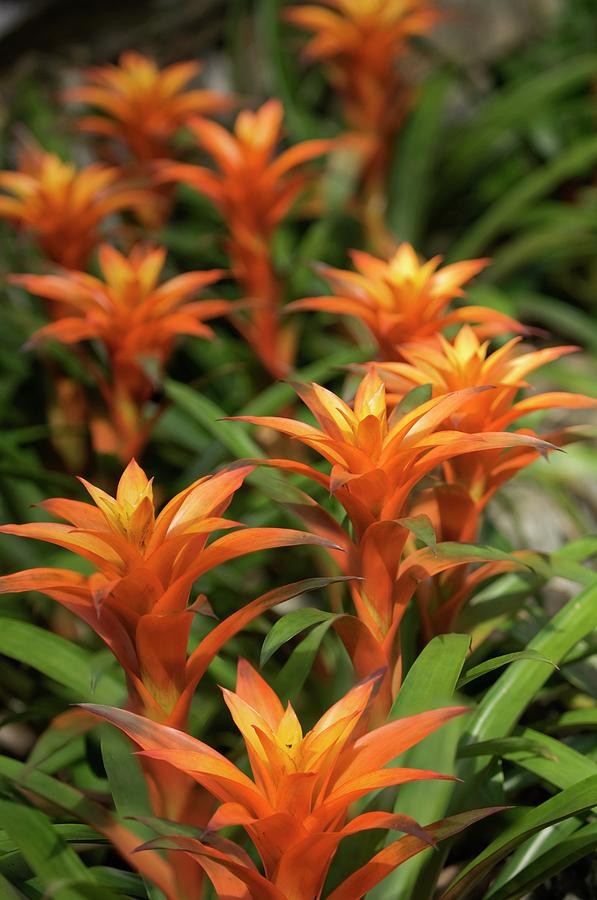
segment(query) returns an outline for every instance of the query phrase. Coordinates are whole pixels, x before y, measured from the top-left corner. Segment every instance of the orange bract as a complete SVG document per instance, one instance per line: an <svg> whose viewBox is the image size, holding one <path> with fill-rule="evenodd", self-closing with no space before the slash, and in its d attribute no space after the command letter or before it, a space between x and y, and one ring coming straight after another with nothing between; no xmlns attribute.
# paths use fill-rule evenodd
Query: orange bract
<svg viewBox="0 0 597 900"><path fill-rule="evenodd" d="M538 394L517 400L518 391L528 386L526 376L533 371L577 349L570 346L554 347L526 353L516 352L521 338L515 338L491 353L488 342L481 342L473 329L465 324L452 341L437 334L434 340L400 346L403 362L382 363L375 366L386 378L391 406L415 387L426 384L431 386L432 396L437 398L462 389L487 386L495 387L493 391L474 394L447 422L448 426L467 432L493 432L507 428L518 419L532 412L559 407L573 409L597 406L597 400L580 394L557 392ZM484 505L503 482L537 457L530 448L516 449L505 455L475 454L448 464L449 470L459 473L450 479L466 484L480 504ZM548 440L561 443L557 435L549 435ZM526 428L524 433L533 434Z"/></svg>
<svg viewBox="0 0 597 900"><path fill-rule="evenodd" d="M318 542L317 538L303 532L277 528L244 528L207 542L214 532L234 528L241 524L221 517L253 466L246 466L202 478L174 497L156 517L151 482L133 459L123 473L115 498L81 479L96 505L65 499L53 499L42 502L39 507L69 524L46 522L0 526L2 532L46 541L70 550L87 560L96 571L87 577L66 569L33 569L0 578L0 592L38 590L49 595L82 619L106 642L127 674L130 706L160 720L183 723L195 685L224 641L280 598L288 588L265 595L225 621L200 644L187 663L187 644L192 618L207 598L200 596L192 607L186 607L194 580L223 562L266 548Z"/></svg>
<svg viewBox="0 0 597 900"><path fill-rule="evenodd" d="M120 210L141 207L149 198L149 193L128 186L120 181L121 176L118 169L95 164L79 170L73 165L62 161L57 155L44 152L36 146L28 146L19 156L19 171L0 171L0 185L9 195L0 196L0 217L13 221L35 236L40 246L49 259L66 267L84 268L91 253L99 239L100 226L105 218Z"/></svg>
<svg viewBox="0 0 597 900"><path fill-rule="evenodd" d="M233 135L214 122L203 119L192 119L189 124L200 146L214 159L217 171L194 165L166 163L159 177L165 181L182 181L210 198L223 215L229 234L229 247L234 273L247 297L253 301L249 319L235 319L240 329L270 371L276 376L286 373L293 354L291 333L280 330L278 319L280 292L271 257L271 237L309 182L309 176L303 171L295 171L304 163L329 151L331 141L316 140L300 143L278 155L276 151L281 136L283 107L277 100L270 100L256 112L244 111L237 118Z"/></svg>
<svg viewBox="0 0 597 900"><path fill-rule="evenodd" d="M78 121L82 130L110 137L122 143L138 161L146 162L170 155L172 140L178 130L194 115L207 115L230 109L232 98L213 90L188 89L188 84L202 71L201 63L194 61L181 62L160 69L153 60L136 52L128 51L121 54L118 64L91 68L84 72L85 84L68 90L67 99L87 104L97 109L103 115L85 116Z"/></svg>
<svg viewBox="0 0 597 900"><path fill-rule="evenodd" d="M108 407L113 447L124 460L142 448L150 423L145 422L145 409L171 353L175 337L182 334L211 339L213 333L204 321L226 312L230 304L223 300L192 300L202 289L221 278L222 270L188 272L159 284L166 257L166 249L137 246L126 257L111 246L103 245L99 251L99 261L104 281L75 270L47 276L24 275L12 276L9 280L23 286L32 293L58 304L60 317L37 332L31 340L52 339L71 344L95 338L104 344L109 358L110 376L106 384L100 384Z"/></svg>
<svg viewBox="0 0 597 900"><path fill-rule="evenodd" d="M436 257L426 262L420 262L412 246L404 242L387 261L356 250L350 253L357 272L322 266L318 270L336 293L331 296L310 297L292 303L289 308L295 310L317 310L355 317L367 327L378 345L380 360L401 359L401 347L403 343L432 336L453 324L461 322L480 322L482 333L493 334L521 330L522 326L508 316L491 309L479 306L465 306L450 310L451 301L464 295L463 286L487 266L487 260L482 259L459 262L439 268L441 257Z"/></svg>
<svg viewBox="0 0 597 900"><path fill-rule="evenodd" d="M411 389L429 384L434 398L450 395L451 391L492 385L494 389L474 394L446 420L445 426L468 432L491 433L508 427L530 412L558 407L574 409L597 406L597 400L583 395L562 392L538 394L517 400L519 391L528 386L525 379L530 372L577 349L565 346L524 353L516 352L521 338L515 338L494 352L490 352L488 342L481 342L471 327L466 324L450 342L440 335L431 340L401 346L402 362L380 364L376 367L385 377L390 393L390 404L399 402ZM443 465L446 484L435 486L418 497L413 512L431 517L438 539L450 541L475 541L479 532L482 511L500 486L538 458L537 450L530 445L499 451L473 452L463 457L445 460ZM462 568L454 573L438 575L418 588L417 593L425 636L452 629L463 605L479 582L505 567L491 565L471 573ZM565 443L569 436L565 433L546 435L547 439L556 444ZM536 433L527 428L515 433L532 436Z"/></svg>
<svg viewBox="0 0 597 900"><path fill-rule="evenodd" d="M346 510L352 527L352 538L333 519L307 496L305 503L294 507L313 530L344 548L346 554L336 559L345 571L363 580L351 588L359 623L338 620L335 624L361 676L385 667L387 674L379 693L378 706L387 708L401 681L398 629L405 610L419 582L439 572L487 558L479 548L466 545L459 549L449 542L421 548L401 560L410 530L434 532L428 517L401 519L413 488L436 467L465 453L494 451L517 446L535 453L551 446L528 436L497 432L467 434L445 425L481 388L465 390L429 400L409 412L394 411L388 419L384 384L373 368L360 383L352 409L343 400L319 385L297 386L297 391L317 420L319 428L295 420L272 417L241 417L245 421L270 427L301 441L322 456L332 466L329 476L304 463L283 459L270 460L268 464L305 475L331 492Z"/></svg>
<svg viewBox="0 0 597 900"><path fill-rule="evenodd" d="M261 877L244 854L241 860L247 871L232 870L237 877L251 879L267 892L250 893L254 897L319 898L329 865L342 838L372 828L391 828L421 837L423 845L434 843L410 817L383 813L365 813L349 821L349 808L354 801L379 788L415 781L450 777L423 770L383 767L391 760L456 716L468 711L463 707L440 709L396 721L364 734L364 720L377 679L371 678L351 690L322 716L305 736L291 704L285 710L274 692L249 664L240 659L236 693L224 690L224 699L245 742L253 774L253 780L211 747L186 735L119 710L92 706L87 708L121 728L143 748L145 757L167 762L195 779L221 802L208 827L213 830L240 824L248 833L261 856L266 878ZM200 865L203 844L195 840L178 848L198 851L197 861ZM231 858L238 863L238 847ZM267 893L268 882L275 890Z"/></svg>
<svg viewBox="0 0 597 900"><path fill-rule="evenodd" d="M304 51L309 58L325 62L327 75L340 97L348 125L356 132L364 157L364 214L372 238L382 246L387 243L387 235L381 220L386 203L385 178L390 162L396 134L411 104L413 91L400 69L399 62L407 50L409 38L427 32L440 17L430 0L328 0L325 4L295 6L285 11L285 17L299 27L314 34Z"/></svg>

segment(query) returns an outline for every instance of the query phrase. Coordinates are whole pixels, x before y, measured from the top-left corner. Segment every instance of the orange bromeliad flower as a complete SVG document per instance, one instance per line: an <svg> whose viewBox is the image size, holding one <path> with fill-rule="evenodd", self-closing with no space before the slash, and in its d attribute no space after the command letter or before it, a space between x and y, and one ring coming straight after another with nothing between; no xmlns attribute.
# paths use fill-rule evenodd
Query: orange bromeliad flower
<svg viewBox="0 0 597 900"><path fill-rule="evenodd" d="M159 284L166 257L166 249L136 246L127 257L109 245L102 245L99 250L99 262L104 281L76 270L53 275L12 275L9 280L24 287L32 293L59 305L61 317L39 330L31 340L53 339L68 344L89 340L99 340L107 350L110 372L107 380L96 367L93 373L108 408L108 418L95 427L95 437L103 452L117 452L124 461L139 452L156 417L146 418L146 408L172 352L175 338L181 334L211 339L213 333L204 321L227 312L230 304L224 300L193 300L201 290L221 278L222 270L188 272Z"/></svg>
<svg viewBox="0 0 597 900"><path fill-rule="evenodd" d="M519 391L529 386L525 379L528 374L544 365L578 349L572 346L553 347L526 353L515 352L522 338L516 337L497 350L490 352L488 341L481 342L474 329L465 324L452 341L436 334L434 341L413 343L400 347L404 362L376 363L376 369L384 375L389 392L388 399L391 406L416 386L430 385L432 397L436 398L468 388L492 386L495 390L475 394L447 421L447 425L468 433L500 431L511 426L516 420L536 411L557 408L577 409L597 406L597 400L585 395L562 392L539 393L517 400ZM506 454L475 454L445 464L449 481L466 485L479 507L483 508L499 486L536 458L537 454L531 447L513 449ZM550 434L547 439L553 443L561 443L561 435ZM519 433L534 434L528 428Z"/></svg>
<svg viewBox="0 0 597 900"><path fill-rule="evenodd" d="M374 227L373 234L384 235L380 221L385 205L384 184L396 135L412 102L412 88L406 83L398 64L408 47L409 38L427 33L440 17L430 0L328 0L323 4L291 7L285 14L286 18L299 27L314 34L304 50L309 58L327 63L327 73L341 100L346 121L359 137L364 159L365 216Z"/></svg>
<svg viewBox="0 0 597 900"><path fill-rule="evenodd" d="M198 144L212 156L217 168L215 172L203 167L185 164L165 164L160 175L161 180L184 182L209 198L221 212L229 233L229 247L234 273L246 296L253 301L249 319L235 319L236 324L270 372L276 377L287 372L294 355L294 332L280 328L278 317L281 290L274 269L271 254L271 242L273 234L310 181L305 171L294 171L302 164L328 151L333 144L326 140L313 140L298 144L276 156L276 148L280 140L283 115L282 103L271 99L255 113L245 110L237 118L233 135L215 122L197 118L188 122Z"/></svg>
<svg viewBox="0 0 597 900"><path fill-rule="evenodd" d="M80 478L96 505L68 499L50 499L39 504L44 511L63 519L64 523L45 522L0 526L1 532L42 540L68 549L89 562L95 571L89 577L67 569L33 569L0 578L0 593L39 590L56 600L89 625L108 646L126 672L130 707L155 719L183 726L194 688L225 641L263 611L304 588L291 586L257 599L221 623L203 640L187 660L187 644L192 620L207 598L200 596L190 608L187 604L193 582L207 571L227 561L263 549L309 543L329 543L303 532L280 528L242 528L209 541L214 532L236 528L241 524L221 517L253 466L246 466L200 479L174 497L156 518L151 481L133 459L121 477L115 498Z"/></svg>
<svg viewBox="0 0 597 900"><path fill-rule="evenodd" d="M153 164L156 160L175 157L174 137L192 116L212 114L228 110L233 104L232 98L214 90L189 89L188 85L201 71L201 63L194 61L181 62L160 69L152 59L132 51L122 53L118 64L89 68L85 74L86 83L67 91L67 99L88 104L101 114L81 117L78 123L80 130L108 137L124 146L135 162L126 166L131 173L152 182ZM140 219L151 228L161 225L169 214L172 200L172 190L166 186L158 187L153 183L151 188L152 202L143 206Z"/></svg>
<svg viewBox="0 0 597 900"><path fill-rule="evenodd" d="M354 801L379 788L422 780L451 778L432 771L385 767L388 762L467 709L462 707L440 709L393 721L373 731L364 732L364 721L378 677L373 677L355 687L323 715L305 735L290 703L285 710L274 692L247 662L239 661L236 693L224 690L224 699L245 742L253 775L252 779L211 747L182 733L120 710L90 705L85 708L119 727L143 749L143 757L165 761L193 778L221 802L207 828L212 831L236 824L246 829L262 860L265 876L260 874L244 850L231 842L210 834L204 841L177 837L155 844L185 851L204 869L213 882L219 896L250 896L258 900L312 900L321 896L327 871L342 838L372 828L396 829L414 836L422 850L434 840L410 817L372 811L350 819L349 810ZM236 883L237 890L243 884L249 888L248 894L227 892ZM382 870L379 880L392 869Z"/></svg>
<svg viewBox="0 0 597 900"><path fill-rule="evenodd" d="M217 91L188 88L189 83L201 72L202 66L198 61L184 61L160 69L153 60L134 51L128 51L121 54L118 65L108 65L90 68L84 74L85 83L69 90L66 96L70 100L87 104L98 110L102 115L84 116L79 121L79 127L85 131L110 137L124 145L136 160L144 163L169 156L173 151L172 140L180 128L194 115L209 115L228 110L232 104L231 98Z"/></svg>
<svg viewBox="0 0 597 900"><path fill-rule="evenodd" d="M336 293L332 295L305 298L288 305L291 310L317 310L355 317L365 325L377 343L381 360L400 360L402 344L432 336L454 323L471 322L479 323L481 333L489 335L522 330L520 324L504 314L483 306L465 306L454 309L449 308L452 301L463 296L463 285L484 269L488 261L481 259L459 262L439 268L441 256L421 263L411 245L404 242L387 261L359 251L352 251L351 256L357 271L340 270L325 266L318 267L320 272Z"/></svg>
<svg viewBox="0 0 597 900"><path fill-rule="evenodd" d="M332 540L346 551L336 559L345 572L364 579L350 588L361 627L341 619L334 625L345 642L361 677L381 668L388 670L377 697L381 708L389 704L399 688L401 673L398 631L402 616L420 580L462 564L487 558L482 548L445 543L435 544L432 526L427 517L401 519L413 488L436 467L463 454L517 446L537 452L552 446L529 436L499 432L463 433L454 425L444 425L483 388L469 389L434 398L407 412L397 409L388 419L385 386L373 368L360 383L352 408L334 394L319 385L297 386L297 391L316 419L320 428L298 421L275 417L240 417L244 421L272 428L297 439L317 452L332 466L329 476L306 464L285 459L268 460L269 465L303 474L332 493L346 511L352 527L351 537L328 514L307 497L305 505L295 507L315 532ZM411 530L425 536L426 546L400 559Z"/></svg>
<svg viewBox="0 0 597 900"><path fill-rule="evenodd" d="M0 217L13 221L36 238L41 248L50 260L64 266L79 269L84 268L92 251L98 242L101 223L110 215L124 209L139 209L151 196L145 191L132 188L123 183L118 169L98 164L91 165L79 170L72 164L63 162L57 155L43 152L38 146L27 146L19 155L19 171L0 171L0 187L8 193L0 197Z"/></svg>
<svg viewBox="0 0 597 900"><path fill-rule="evenodd" d="M515 338L494 352L489 352L489 342L481 342L473 329L466 324L450 342L438 334L435 339L400 346L403 362L377 364L377 369L384 375L390 393L388 397L390 405L397 403L414 388L429 384L432 397L438 398L466 388L493 386L493 390L475 394L447 419L444 426L470 433L490 433L510 427L518 419L532 412L559 407L573 409L597 407L597 400L584 395L559 392L540 393L517 400L518 393L527 386L526 377L532 371L577 349L569 346L549 348L527 353L516 353L521 337ZM418 498L414 509L431 517L440 539L451 541L476 541L482 512L499 487L538 458L537 448L528 445L503 451L477 452L443 462L445 483L430 489ZM417 593L426 636L454 628L457 615L473 589L483 579L500 569L492 565L472 573L462 570L435 578L420 587ZM569 436L564 432L543 436L556 445L564 444ZM517 434L535 436L535 432L527 428L517 430Z"/></svg>

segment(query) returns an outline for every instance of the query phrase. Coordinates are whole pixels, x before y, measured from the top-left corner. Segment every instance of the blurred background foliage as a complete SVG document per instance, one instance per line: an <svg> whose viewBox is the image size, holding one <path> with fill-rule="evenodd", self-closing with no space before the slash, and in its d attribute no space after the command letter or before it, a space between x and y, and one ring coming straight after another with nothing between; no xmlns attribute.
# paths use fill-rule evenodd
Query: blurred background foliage
<svg viewBox="0 0 597 900"><path fill-rule="evenodd" d="M418 96L397 141L391 169L387 223L397 240L410 240L421 255L442 254L448 261L488 255L494 262L477 280L470 292L470 302L493 306L548 332L555 342L578 344L582 351L549 366L540 384L597 396L597 14L594 0L445 0L447 19L415 47L403 64ZM292 141L338 134L343 127L334 98L320 71L300 59L304 37L280 20L280 0L137 0L133 2L20 2L0 2L0 155L3 169L15 165L15 142L24 131L33 134L44 147L83 164L96 156L95 141L76 132L60 96L83 66L112 59L131 46L165 63L194 56L205 61L207 85L232 90L251 106L272 95L285 102L287 134ZM85 431L85 372L73 351L52 345L32 352L23 345L45 318L40 302L4 283L0 319L0 519L19 523L43 515L29 507L47 496L82 496L73 474L82 474L112 491L119 467L113 459L93 457ZM234 330L218 320L216 342L181 340L164 389L170 402L141 461L164 501L192 480L233 458L263 453L253 434L218 418L242 412L276 413L292 404L292 390L285 384L271 384ZM502 643L503 652L523 646L542 620L578 589L577 561L585 558L578 541L594 531L597 518L597 451L588 428L585 439L519 476L491 506L487 542L507 549L527 546L550 555L545 574L556 575L524 626L515 624ZM100 682L109 701L118 696L117 675L85 629L43 597L2 598L2 616L41 625L91 651L72 661L72 678L41 659L38 671L0 656L0 746L24 756L52 716L81 695L79 685ZM363 246L363 234L348 205L355 177L348 160L335 155L325 172L322 190L304 216L284 225L276 239L276 265L284 276L288 299L322 291L313 260L347 266L346 248ZM297 580L325 567L323 555L310 548L238 560L205 578L198 588L217 599L222 614L274 585ZM181 188L173 220L154 238L168 245L170 273L224 264L222 224L207 201ZM344 365L373 355L362 332L324 316L300 316L299 373L341 390L347 379ZM65 747L49 748L43 765L50 774L68 764L74 786L102 793L107 785L93 738L78 738ZM231 516L259 526L292 521L278 502L287 490L277 475L254 474L260 489L241 492ZM5 536L0 544L0 562L6 572L35 565L74 565L69 553ZM261 619L228 646L212 670L213 680L231 686L238 652L255 660L268 625ZM44 271L44 261L4 223L0 227L1 272ZM317 665L328 697L337 697L351 676L336 644L326 638ZM194 729L224 746L229 737L215 696L204 692L194 711ZM597 668L588 657L567 680L558 680L545 700L556 703L570 684L594 697ZM513 575L504 591L521 604L528 596L528 585ZM587 415L552 413L553 428L587 421ZM58 396L48 371L65 373L69 386ZM194 158L191 143L181 138L181 155ZM315 709L306 695L300 698L308 719ZM269 671L287 682L272 660ZM565 543L578 550L557 556Z"/></svg>

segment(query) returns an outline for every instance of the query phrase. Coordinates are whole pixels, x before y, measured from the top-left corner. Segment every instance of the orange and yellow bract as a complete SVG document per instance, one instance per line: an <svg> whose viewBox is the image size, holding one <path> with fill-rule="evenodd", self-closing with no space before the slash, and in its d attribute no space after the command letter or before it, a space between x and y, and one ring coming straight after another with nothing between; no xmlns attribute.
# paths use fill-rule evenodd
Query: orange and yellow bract
<svg viewBox="0 0 597 900"><path fill-rule="evenodd" d="M342 838L372 828L396 829L417 836L422 848L433 842L410 817L372 811L350 819L349 810L354 801L380 788L421 780L450 778L437 772L384 766L457 715L467 712L466 706L439 709L391 722L375 730L366 731L367 711L379 677L375 676L357 685L325 713L306 735L290 703L285 709L263 678L244 660L239 661L236 693L224 689L224 699L243 738L253 773L252 779L211 747L182 733L120 710L97 706L85 707L119 727L142 748L144 757L167 762L193 778L221 802L207 828L212 831L238 824L247 831L262 860L265 878L259 874L244 851L229 842L223 843L231 859L213 858L251 889L250 897L308 899L320 897L330 863ZM219 897L222 883L209 865L211 848L220 844L208 841L175 839L169 846L188 851L214 881Z"/></svg>
<svg viewBox="0 0 597 900"><path fill-rule="evenodd" d="M381 220L386 203L384 182L390 162L396 135L411 104L413 92L398 64L407 50L409 38L427 33L439 17L434 4L427 0L328 0L322 4L293 6L285 12L285 17L299 27L313 33L305 49L306 56L324 62L329 79L339 95L347 124L358 136L364 158L365 220L372 225L371 236L386 240Z"/></svg>
<svg viewBox="0 0 597 900"><path fill-rule="evenodd" d="M0 532L46 541L67 549L87 560L96 571L88 577L70 570L55 568L27 570L0 578L0 592L39 590L53 598L88 624L110 648L126 672L130 707L155 719L183 725L194 688L213 657L229 637L270 606L287 597L288 590L275 591L246 606L215 628L186 661L190 623L207 598L199 597L191 607L187 605L193 582L207 571L227 561L263 549L300 544L326 542L303 532L280 528L241 528L207 542L215 532L239 527L240 523L223 518L223 514L253 466L245 466L200 479L174 497L156 518L152 483L133 459L121 477L115 497L81 479L95 504L59 498L41 502L40 507L66 523L43 522L0 526Z"/></svg>
<svg viewBox="0 0 597 900"><path fill-rule="evenodd" d="M329 490L346 510L352 529L352 537L313 501L295 507L315 532L332 540L346 551L342 556L334 554L343 570L363 580L351 587L356 612L363 628L343 620L336 624L361 676L384 667L387 673L379 692L379 705L383 710L397 692L401 679L399 632L400 621L419 581L442 571L484 558L478 547L463 546L459 552L451 542L425 547L410 554L402 562L402 553L411 530L419 530L418 525L432 527L426 517L417 523L403 516L413 488L436 467L462 455L518 446L535 453L551 446L532 437L496 431L467 434L445 424L483 388L468 389L429 400L409 412L396 411L388 418L385 385L373 367L360 383L352 408L330 391L316 384L296 386L299 394L316 419L319 427L294 420L275 417L240 417L244 421L269 427L297 439L321 455L332 466L329 476L307 464L286 459L269 460L270 465L302 474Z"/></svg>
<svg viewBox="0 0 597 900"><path fill-rule="evenodd" d="M93 67L83 72L83 84L67 91L67 99L89 105L102 114L81 117L78 124L83 131L110 137L123 145L137 160L144 163L171 156L173 151L173 139L181 127L194 115L208 115L225 111L232 106L232 98L214 90L191 89L187 86L203 69L198 61L179 62L160 69L152 59L133 51L121 53L118 64Z"/></svg>
<svg viewBox="0 0 597 900"><path fill-rule="evenodd" d="M401 345L402 361L376 364L376 369L386 379L390 407L399 401L414 388L429 384L433 398L438 398L463 389L492 386L493 390L474 393L444 424L468 433L491 433L510 427L519 419L532 412L556 408L578 409L596 407L597 400L580 394L559 392L540 393L517 399L521 390L528 387L526 376L533 371L577 349L571 346L551 347L529 352L519 352L520 337L515 338L491 353L488 341L482 341L470 326L464 325L451 341L438 334L432 339ZM503 484L538 458L538 451L531 445L506 449L471 453L463 457L445 460L443 464L445 482L429 489L417 498L413 512L430 516L440 540L468 542L477 540L483 511L489 501ZM504 567L491 565L471 573L464 569L434 578L419 587L417 594L426 638L453 628L460 609L480 581ZM569 438L567 432L544 435L551 442L559 446ZM527 427L514 433L533 437L537 434Z"/></svg>
<svg viewBox="0 0 597 900"><path fill-rule="evenodd" d="M271 249L272 236L310 180L306 171L295 171L304 163L327 152L332 145L327 140L312 140L297 144L276 156L276 150L281 137L283 108L279 101L270 100L254 113L246 110L237 117L233 135L218 124L205 119L193 118L189 125L199 144L214 160L218 171L187 164L165 164L159 177L164 180L184 182L209 198L222 213L229 235L228 246L234 274L251 304L247 317L235 317L234 321L268 370L276 377L286 374L294 356L294 331L288 327L281 329L278 318L281 290L273 265Z"/></svg>
<svg viewBox="0 0 597 900"><path fill-rule="evenodd" d="M431 337L451 325L464 322L478 323L481 334L495 334L521 330L522 326L504 314L486 307L467 305L452 309L451 302L464 295L463 286L484 269L488 261L483 259L470 260L451 264L440 268L441 256L422 263L410 243L403 243L388 260L359 251L352 251L351 255L356 271L337 269L322 265L317 269L334 291L334 295L308 297L292 303L288 308L294 310L316 310L354 317L364 324L376 342L380 360L401 360L401 347L404 343Z"/></svg>
<svg viewBox="0 0 597 900"><path fill-rule="evenodd" d="M204 321L227 312L229 304L225 299L195 300L196 295L222 277L222 270L187 272L159 284L166 258L166 249L138 245L126 256L109 245L101 245L98 255L103 280L73 269L53 275L12 275L9 280L57 305L59 317L33 335L31 342L50 339L69 344L96 339L106 348L110 372L105 379L95 366L93 373L106 403L109 417L99 432L103 449L116 451L124 461L142 449L153 421L146 414L146 406L160 380L178 334L211 339L214 334Z"/></svg>
<svg viewBox="0 0 597 900"><path fill-rule="evenodd" d="M35 145L29 144L19 153L19 171L0 171L0 186L6 193L0 197L0 217L10 220L35 237L40 247L50 260L66 267L81 269L85 267L91 253L100 239L100 227L106 218L116 212L126 209L139 209L151 198L148 193L124 183L118 168L95 164L80 169L63 161L55 154L45 152Z"/></svg>

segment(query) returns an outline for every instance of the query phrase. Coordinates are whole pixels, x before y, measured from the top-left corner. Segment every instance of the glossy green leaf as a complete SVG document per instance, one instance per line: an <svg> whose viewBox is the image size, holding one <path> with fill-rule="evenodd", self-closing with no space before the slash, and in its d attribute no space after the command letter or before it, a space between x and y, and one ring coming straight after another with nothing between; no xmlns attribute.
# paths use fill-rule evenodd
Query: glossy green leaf
<svg viewBox="0 0 597 900"><path fill-rule="evenodd" d="M503 831L485 850L469 863L441 896L441 900L458 900L468 896L493 868L523 841L536 832L559 821L586 811L597 804L597 776L592 776L567 788L537 807L521 813L513 825Z"/></svg>
<svg viewBox="0 0 597 900"><path fill-rule="evenodd" d="M436 637L427 645L417 658L406 676L390 714L391 719L407 716L453 703L457 684L470 647L470 639L467 635L449 634ZM393 765L420 768L437 769L441 760L441 771L451 775L455 771L456 747L465 722L463 718L454 720L393 761ZM450 781L420 784L405 784L399 790L394 810L421 820L421 808L424 803L425 820L441 817L448 805L453 789ZM393 900L397 897L418 897L416 885L433 852L424 851L413 859L403 864L370 893L372 900Z"/></svg>
<svg viewBox="0 0 597 900"><path fill-rule="evenodd" d="M514 736L508 736L474 744L468 744L459 751L458 755L461 759L482 756L493 756L504 757L514 753L526 754L555 759L541 743L530 738Z"/></svg>
<svg viewBox="0 0 597 900"><path fill-rule="evenodd" d="M107 673L95 684L94 669L91 654L69 641L49 631L29 623L3 617L0 621L0 653L34 668L68 688L80 700L94 699L109 704L119 703L122 698L123 689L114 677Z"/></svg>
<svg viewBox="0 0 597 900"><path fill-rule="evenodd" d="M0 820L9 835L18 846L31 869L38 875L45 891L60 900L74 900L82 895L74 888L67 886L68 882L85 882L94 883L93 876L79 857L56 832L49 818L39 810L20 804L0 800Z"/></svg>
<svg viewBox="0 0 597 900"><path fill-rule="evenodd" d="M306 608L293 611L283 616L272 626L263 643L261 651L260 665L264 666L272 656L281 646L306 629L314 625L324 622L330 622L336 617L333 613L311 608Z"/></svg>
<svg viewBox="0 0 597 900"><path fill-rule="evenodd" d="M477 665L466 670L458 682L458 689L474 680L487 674L497 669L519 660L533 660L558 668L556 664L549 659L531 650L525 650L501 655L485 661Z"/></svg>
<svg viewBox="0 0 597 900"><path fill-rule="evenodd" d="M526 865L523 871L508 880L496 890L490 889L485 896L485 900L516 900L528 895L536 888L545 885L550 878L572 865L576 861L586 856L593 854L597 847L597 823L593 823L577 830L574 834L559 842L545 853Z"/></svg>

